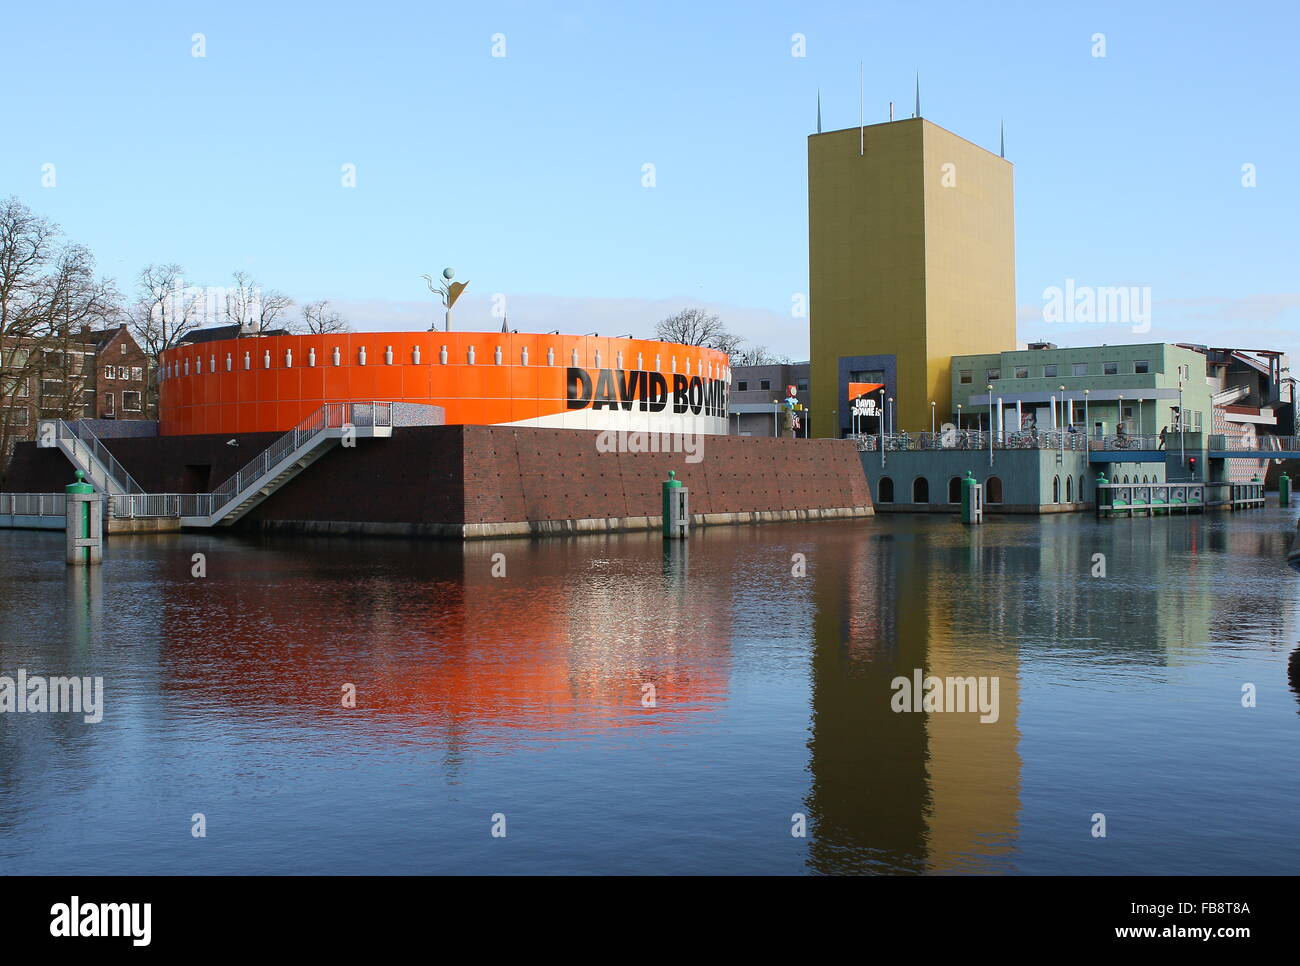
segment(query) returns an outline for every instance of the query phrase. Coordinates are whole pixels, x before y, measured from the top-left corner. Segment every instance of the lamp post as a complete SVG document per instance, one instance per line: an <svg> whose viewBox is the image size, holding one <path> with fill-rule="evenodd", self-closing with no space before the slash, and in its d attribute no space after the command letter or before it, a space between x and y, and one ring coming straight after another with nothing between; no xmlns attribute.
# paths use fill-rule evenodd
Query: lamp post
<svg viewBox="0 0 1300 966"><path fill-rule="evenodd" d="M1059 451L1063 461L1064 446L1064 442L1066 427L1064 419L1058 428L1059 440ZM1066 403L1064 394L1066 387L1062 384L1059 388L1061 395L1062 414L1065 415L1064 410Z"/></svg>
<svg viewBox="0 0 1300 966"><path fill-rule="evenodd" d="M1179 410L1178 414L1180 434L1180 458L1184 470L1186 466L1185 445L1185 426L1186 420L1183 405L1183 384L1180 378L1178 387L1179 397Z"/></svg>
<svg viewBox="0 0 1300 966"><path fill-rule="evenodd" d="M889 432L892 436L894 432L894 426L893 411L894 397L888 397L889 409Z"/></svg>
<svg viewBox="0 0 1300 966"><path fill-rule="evenodd" d="M936 401L930 401L932 418L931 421L931 433L933 437L936 430Z"/></svg>
<svg viewBox="0 0 1300 966"><path fill-rule="evenodd" d="M773 424L774 430L773 434L774 438L779 436L778 420L779 418L779 400L773 400L774 412L774 422Z"/></svg>
<svg viewBox="0 0 1300 966"><path fill-rule="evenodd" d="M994 443L993 438L994 434L993 415L993 398L992 393L994 388L992 384L987 384L988 397L989 419L989 464L991 468L994 464Z"/></svg>
<svg viewBox="0 0 1300 966"><path fill-rule="evenodd" d="M1123 394L1119 394L1118 399L1117 421L1117 425L1122 423L1124 420L1123 406L1124 398Z"/></svg>
<svg viewBox="0 0 1300 966"><path fill-rule="evenodd" d="M1087 449L1087 441L1090 437L1091 429L1090 430L1089 411L1089 389L1085 388L1084 392L1085 400L1085 446Z"/></svg>
<svg viewBox="0 0 1300 966"><path fill-rule="evenodd" d="M960 434L962 426L962 416L963 404L957 404L957 429Z"/></svg>

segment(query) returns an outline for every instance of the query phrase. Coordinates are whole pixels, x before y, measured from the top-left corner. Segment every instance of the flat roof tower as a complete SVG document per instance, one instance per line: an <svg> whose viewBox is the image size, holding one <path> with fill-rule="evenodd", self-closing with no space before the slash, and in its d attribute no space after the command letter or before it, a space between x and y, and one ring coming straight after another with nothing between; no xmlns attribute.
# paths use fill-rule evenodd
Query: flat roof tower
<svg viewBox="0 0 1300 966"><path fill-rule="evenodd" d="M853 427L847 397L849 381L884 383L894 400L894 430L929 430L932 400L940 424L952 416L950 362L953 355L997 352L1016 349L1013 179L1011 163L920 117L808 136L811 381L823 418L811 421L819 435L841 435Z"/></svg>

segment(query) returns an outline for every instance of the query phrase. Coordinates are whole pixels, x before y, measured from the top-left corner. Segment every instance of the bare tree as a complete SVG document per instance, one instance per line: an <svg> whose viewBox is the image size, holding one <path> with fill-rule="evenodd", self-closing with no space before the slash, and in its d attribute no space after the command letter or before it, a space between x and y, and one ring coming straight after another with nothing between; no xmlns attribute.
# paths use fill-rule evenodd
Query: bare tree
<svg viewBox="0 0 1300 966"><path fill-rule="evenodd" d="M115 324L121 316L120 300L112 283L95 278L93 257L84 247L62 244L58 227L36 215L15 198L0 201L0 401L0 474L6 469L14 442L32 436L31 404L37 402L41 416L78 417L88 372L84 371L84 339L77 338L84 332Z"/></svg>
<svg viewBox="0 0 1300 966"><path fill-rule="evenodd" d="M175 263L147 265L137 276L137 299L127 311L128 328L147 358L149 373L148 379L149 411L156 412L161 354L179 343L186 334L202 324L205 308L204 297L200 289L184 286L184 269Z"/></svg>
<svg viewBox="0 0 1300 966"><path fill-rule="evenodd" d="M750 366L788 364L792 361L788 356L778 355L765 346L750 344L739 347L730 353L730 362L732 366Z"/></svg>
<svg viewBox="0 0 1300 966"><path fill-rule="evenodd" d="M687 308L660 321L655 327L655 338L660 341L673 342L729 351L739 341L728 333L716 314L711 314L700 308Z"/></svg>
<svg viewBox="0 0 1300 966"><path fill-rule="evenodd" d="M303 304L301 311L301 328L308 334L322 334L341 333L350 331L350 327L345 319L339 313L328 308L329 303L325 299L320 301Z"/></svg>
<svg viewBox="0 0 1300 966"><path fill-rule="evenodd" d="M243 334L257 334L273 327L294 304L293 300L283 293L273 290L263 291L260 285L245 272L237 271L233 274L234 286L226 291L225 312L228 323L239 325Z"/></svg>

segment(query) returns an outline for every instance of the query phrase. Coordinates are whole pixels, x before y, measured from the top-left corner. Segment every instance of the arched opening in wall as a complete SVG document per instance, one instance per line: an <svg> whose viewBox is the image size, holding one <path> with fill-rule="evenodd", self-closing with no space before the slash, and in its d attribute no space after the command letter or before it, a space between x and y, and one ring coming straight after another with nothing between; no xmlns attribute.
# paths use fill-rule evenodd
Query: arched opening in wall
<svg viewBox="0 0 1300 966"><path fill-rule="evenodd" d="M1003 501L1003 484L1000 478L996 476L991 476L986 482L985 502L989 504L1001 504Z"/></svg>
<svg viewBox="0 0 1300 966"><path fill-rule="evenodd" d="M1073 494L1073 478L1070 476L1066 476L1066 503L1074 503Z"/></svg>
<svg viewBox="0 0 1300 966"><path fill-rule="evenodd" d="M1053 503L1060 503L1060 478L1058 474L1053 480L1052 499Z"/></svg>
<svg viewBox="0 0 1300 966"><path fill-rule="evenodd" d="M1078 482L1078 498L1080 502L1084 502L1086 498L1085 495L1085 475L1080 475Z"/></svg>
<svg viewBox="0 0 1300 966"><path fill-rule="evenodd" d="M928 480L923 477L917 477L913 483L912 503L929 504L929 491Z"/></svg>
<svg viewBox="0 0 1300 966"><path fill-rule="evenodd" d="M892 479L886 476L881 478L877 485L877 502L885 504L894 502L894 483Z"/></svg>
<svg viewBox="0 0 1300 966"><path fill-rule="evenodd" d="M949 479L948 488L948 502L951 504L959 504L961 501L961 487L962 485L961 478L953 477Z"/></svg>

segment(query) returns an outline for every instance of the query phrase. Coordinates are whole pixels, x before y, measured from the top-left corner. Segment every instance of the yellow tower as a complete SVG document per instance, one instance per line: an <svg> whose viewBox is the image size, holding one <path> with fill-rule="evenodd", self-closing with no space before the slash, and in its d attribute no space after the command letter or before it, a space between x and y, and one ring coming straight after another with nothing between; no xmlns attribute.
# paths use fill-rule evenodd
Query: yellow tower
<svg viewBox="0 0 1300 966"><path fill-rule="evenodd" d="M915 118L809 136L808 146L811 381L819 411L811 424L820 435L839 435L852 426L846 386L849 381L883 382L895 400L893 424L896 430L918 431L930 429L932 400L939 424L951 418L950 360L953 355L1014 350L1017 345L1015 315L1013 181L1011 163L923 119ZM874 421L862 431L876 431Z"/></svg>

